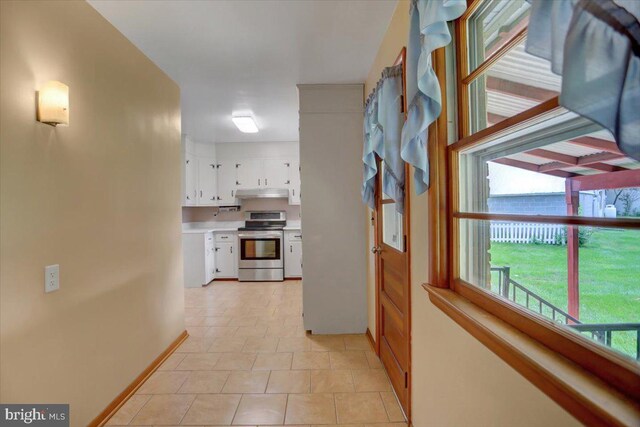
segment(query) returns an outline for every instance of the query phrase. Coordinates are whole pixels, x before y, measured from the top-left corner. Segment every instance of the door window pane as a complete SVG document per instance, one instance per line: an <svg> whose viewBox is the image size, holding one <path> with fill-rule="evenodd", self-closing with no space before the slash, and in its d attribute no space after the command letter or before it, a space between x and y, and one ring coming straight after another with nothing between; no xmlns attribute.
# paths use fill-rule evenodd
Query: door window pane
<svg viewBox="0 0 640 427"><path fill-rule="evenodd" d="M386 203L382 205L383 243L400 251L404 251L403 226L403 215L396 211L396 203Z"/></svg>
<svg viewBox="0 0 640 427"><path fill-rule="evenodd" d="M638 339L640 325L640 230L590 227L576 227L579 245L573 249L575 257L569 255L568 235L570 227L560 224L549 224L461 219L460 224L460 274L462 279L533 313L563 326L632 359L638 358ZM569 275L569 259L576 259L578 267L575 283ZM573 288L578 298L569 297Z"/></svg>

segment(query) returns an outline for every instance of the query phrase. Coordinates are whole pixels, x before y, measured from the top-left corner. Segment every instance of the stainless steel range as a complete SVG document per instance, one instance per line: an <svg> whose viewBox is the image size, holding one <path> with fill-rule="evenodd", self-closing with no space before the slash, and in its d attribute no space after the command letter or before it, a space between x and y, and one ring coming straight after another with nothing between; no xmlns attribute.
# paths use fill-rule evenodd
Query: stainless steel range
<svg viewBox="0 0 640 427"><path fill-rule="evenodd" d="M245 227L238 229L239 246L238 277L240 281L284 281L283 229L286 224L286 213L282 211L248 211L245 215Z"/></svg>

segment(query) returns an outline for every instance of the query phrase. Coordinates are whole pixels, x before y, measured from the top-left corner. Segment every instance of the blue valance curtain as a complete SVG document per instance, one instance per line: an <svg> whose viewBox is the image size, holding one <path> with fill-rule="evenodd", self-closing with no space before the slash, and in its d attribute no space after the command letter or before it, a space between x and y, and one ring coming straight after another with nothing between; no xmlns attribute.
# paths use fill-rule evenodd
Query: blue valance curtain
<svg viewBox="0 0 640 427"><path fill-rule="evenodd" d="M378 170L376 160L376 155L382 159L383 191L387 196L396 202L396 210L402 214L404 203L404 166L400 154L400 139L403 120L402 105L402 65L384 68L381 79L365 104L364 128L364 143L363 156L364 170L362 194L363 201L371 208L375 208L375 181Z"/></svg>
<svg viewBox="0 0 640 427"><path fill-rule="evenodd" d="M448 44L452 40L446 22L457 19L466 9L466 0L412 0L410 12L411 18L406 67L407 73L406 89L408 98L411 102L408 108L407 120L403 123L402 106L402 65L391 67L384 70L376 88L367 100L365 108L363 161L364 165L362 199L371 209L375 208L375 181L378 170L376 162L376 154L383 160L383 192L396 202L396 210L402 214L404 206L405 179L404 161L414 166L414 180L416 193L420 194L427 190L429 185L429 170L426 145L428 126L437 119L441 111L441 97L439 84L431 63L431 55L433 51Z"/></svg>
<svg viewBox="0 0 640 427"><path fill-rule="evenodd" d="M621 151L635 159L640 160L640 23L640 0L527 0L532 4L526 46L527 52L550 61L553 72L563 76L559 104L603 126L613 134Z"/></svg>
<svg viewBox="0 0 640 427"><path fill-rule="evenodd" d="M450 43L451 37L446 22L454 20L463 14L467 6L466 0L412 0L410 15L410 31L407 52L407 97L410 102L408 109L407 119L402 130L402 142L401 155L402 159L414 167L414 184L417 195L425 192L429 186L429 167L427 153L427 136L428 126L436 120L442 110L440 86L432 66L431 55L433 51Z"/></svg>

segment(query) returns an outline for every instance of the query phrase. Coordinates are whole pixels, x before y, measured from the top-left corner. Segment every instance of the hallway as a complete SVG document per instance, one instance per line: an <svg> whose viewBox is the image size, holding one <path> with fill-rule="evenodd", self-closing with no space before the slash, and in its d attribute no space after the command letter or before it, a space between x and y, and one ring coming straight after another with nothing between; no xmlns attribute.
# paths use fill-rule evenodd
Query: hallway
<svg viewBox="0 0 640 427"><path fill-rule="evenodd" d="M190 336L111 419L107 425L237 425L248 426L271 425L339 425L389 427L405 427L403 415L396 401L386 374L365 335L312 336L305 333L302 322L301 281L289 281L281 283L257 283L215 282L204 288L186 289L185 298L186 326Z"/></svg>

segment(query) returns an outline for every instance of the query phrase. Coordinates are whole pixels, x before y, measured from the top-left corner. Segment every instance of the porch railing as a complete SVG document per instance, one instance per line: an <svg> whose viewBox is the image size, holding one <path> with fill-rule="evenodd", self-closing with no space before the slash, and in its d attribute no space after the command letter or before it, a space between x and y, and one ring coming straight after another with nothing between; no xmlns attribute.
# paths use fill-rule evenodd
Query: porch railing
<svg viewBox="0 0 640 427"><path fill-rule="evenodd" d="M610 347L613 347L612 339L613 337L613 332L635 332L635 340L636 344L635 349L635 358L640 361L640 323L621 323L619 324L579 324L569 325L573 328L582 333L591 334L591 338Z"/></svg>
<svg viewBox="0 0 640 427"><path fill-rule="evenodd" d="M498 293L505 298L514 302L553 320L559 323L568 324L575 323L580 325L580 321L563 310L528 289L510 278L510 267L491 267L491 271L498 271Z"/></svg>
<svg viewBox="0 0 640 427"><path fill-rule="evenodd" d="M591 334L591 338L601 343L613 348L613 332L635 332L635 358L640 361L640 323L600 324L584 324L579 320L512 279L510 275L510 267L491 267L491 272L498 272L498 278L497 282L498 288L498 293L503 297L542 315L556 322L561 323L573 328L583 334Z"/></svg>

